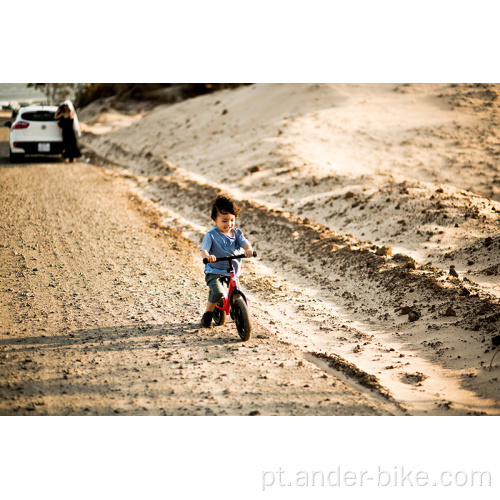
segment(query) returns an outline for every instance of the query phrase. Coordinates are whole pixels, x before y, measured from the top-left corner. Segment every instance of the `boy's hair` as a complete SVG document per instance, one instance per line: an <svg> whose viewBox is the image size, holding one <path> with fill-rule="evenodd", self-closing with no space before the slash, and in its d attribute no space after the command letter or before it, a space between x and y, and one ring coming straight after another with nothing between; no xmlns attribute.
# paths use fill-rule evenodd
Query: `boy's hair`
<svg viewBox="0 0 500 500"><path fill-rule="evenodd" d="M234 217L239 217L240 213L240 209L232 199L226 196L222 195L218 195L213 202L212 209L211 218L215 219L219 213L228 213L236 216Z"/></svg>

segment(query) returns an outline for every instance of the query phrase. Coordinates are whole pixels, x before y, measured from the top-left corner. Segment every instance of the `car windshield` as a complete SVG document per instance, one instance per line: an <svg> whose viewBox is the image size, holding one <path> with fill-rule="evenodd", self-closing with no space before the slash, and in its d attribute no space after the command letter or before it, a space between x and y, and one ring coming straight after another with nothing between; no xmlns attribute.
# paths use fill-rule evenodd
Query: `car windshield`
<svg viewBox="0 0 500 500"><path fill-rule="evenodd" d="M40 110L36 111L23 112L21 115L21 119L29 121L54 121L55 113L50 111L44 110Z"/></svg>

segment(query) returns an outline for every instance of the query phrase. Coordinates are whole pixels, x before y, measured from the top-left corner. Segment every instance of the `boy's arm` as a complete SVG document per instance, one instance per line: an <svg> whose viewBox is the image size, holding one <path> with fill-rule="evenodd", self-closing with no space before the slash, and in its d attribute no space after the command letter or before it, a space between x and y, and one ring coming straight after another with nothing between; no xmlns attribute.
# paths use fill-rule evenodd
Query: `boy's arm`
<svg viewBox="0 0 500 500"><path fill-rule="evenodd" d="M216 257L214 255L210 255L208 251L206 250L201 250L201 253L202 259L206 258L210 262L214 262L216 261Z"/></svg>
<svg viewBox="0 0 500 500"><path fill-rule="evenodd" d="M253 257L253 249L250 243L248 241L243 247L245 254L246 257Z"/></svg>
<svg viewBox="0 0 500 500"><path fill-rule="evenodd" d="M207 259L209 263L210 262L214 262L216 261L216 257L214 255L210 255L209 250L210 250L212 245L212 241L210 235L210 233L207 233L204 237L202 243L201 255L202 259Z"/></svg>

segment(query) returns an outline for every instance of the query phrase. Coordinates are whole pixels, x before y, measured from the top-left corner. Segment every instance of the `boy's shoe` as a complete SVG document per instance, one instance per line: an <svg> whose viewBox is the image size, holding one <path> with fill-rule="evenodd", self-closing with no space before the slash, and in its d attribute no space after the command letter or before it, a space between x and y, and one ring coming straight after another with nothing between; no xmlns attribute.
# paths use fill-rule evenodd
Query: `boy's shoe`
<svg viewBox="0 0 500 500"><path fill-rule="evenodd" d="M201 326L204 328L211 328L212 326L213 312L205 312L202 318L201 322Z"/></svg>

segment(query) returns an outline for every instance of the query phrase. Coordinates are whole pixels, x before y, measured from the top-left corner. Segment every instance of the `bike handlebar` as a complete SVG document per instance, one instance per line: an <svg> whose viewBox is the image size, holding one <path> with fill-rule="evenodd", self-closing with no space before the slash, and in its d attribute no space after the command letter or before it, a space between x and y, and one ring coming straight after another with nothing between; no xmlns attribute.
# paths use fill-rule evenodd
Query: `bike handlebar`
<svg viewBox="0 0 500 500"><path fill-rule="evenodd" d="M243 254L239 255L237 255L225 257L218 257L215 262L228 261L241 258L245 258L247 257ZM209 262L207 258L204 258L203 261L204 264L207 264ZM257 257L257 252L254 251L253 253L253 257Z"/></svg>

